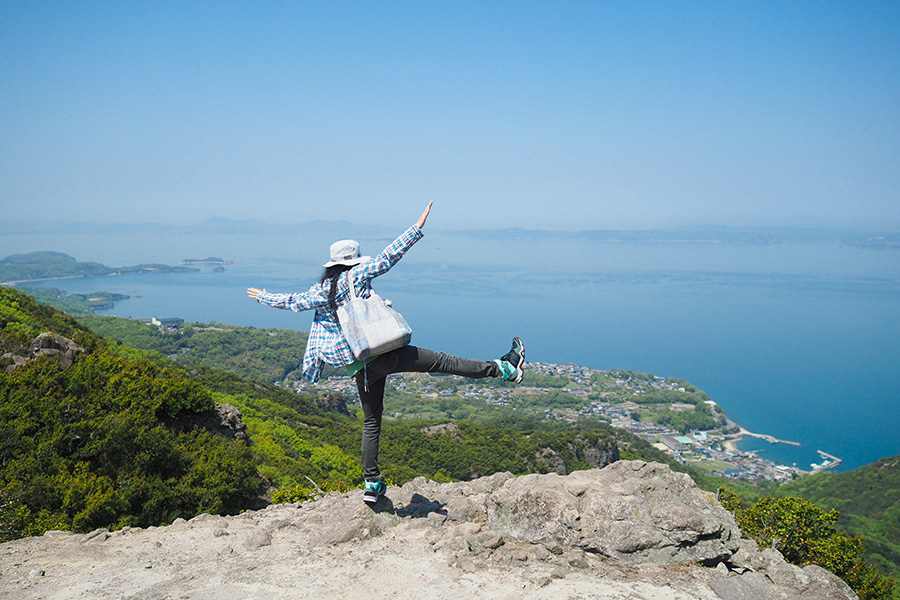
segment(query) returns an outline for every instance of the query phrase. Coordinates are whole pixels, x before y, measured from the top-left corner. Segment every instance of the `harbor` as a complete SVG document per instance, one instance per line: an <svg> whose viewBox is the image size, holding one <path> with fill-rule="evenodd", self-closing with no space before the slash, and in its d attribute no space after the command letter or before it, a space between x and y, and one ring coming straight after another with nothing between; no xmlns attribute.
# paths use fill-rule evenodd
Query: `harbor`
<svg viewBox="0 0 900 600"><path fill-rule="evenodd" d="M818 473L837 467L842 463L841 459L825 452L821 450L817 450L817 452L823 459L823 463L813 463L810 465L812 468L812 473Z"/></svg>

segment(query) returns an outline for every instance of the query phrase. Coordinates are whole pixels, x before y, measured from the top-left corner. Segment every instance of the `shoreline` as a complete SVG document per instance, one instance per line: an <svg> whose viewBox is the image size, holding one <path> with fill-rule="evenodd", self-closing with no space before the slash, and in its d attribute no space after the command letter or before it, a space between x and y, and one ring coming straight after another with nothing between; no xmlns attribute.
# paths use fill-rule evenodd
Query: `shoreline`
<svg viewBox="0 0 900 600"><path fill-rule="evenodd" d="M736 445L743 440L745 436L753 437L764 440L770 443L780 443L799 447L802 445L798 442L779 439L767 434L761 434L752 432L739 425L739 432L731 437L722 441L722 445L726 450L734 452L740 452Z"/></svg>
<svg viewBox="0 0 900 600"><path fill-rule="evenodd" d="M118 270L105 273L64 275L59 276L0 282L1 286L10 286L14 287L19 284L32 283L51 281L59 281L68 279L89 278L98 278L128 275L139 275L153 273L188 273L201 271L200 269L185 267L177 267L165 265L165 268L154 267L142 268L131 270Z"/></svg>
<svg viewBox="0 0 900 600"><path fill-rule="evenodd" d="M109 273L111 274L99 275L86 275L82 274L51 277L21 280L16 280L0 282L0 285L7 286L14 286L18 284L48 281L54 281L67 279L71 279L93 277L100 277L104 276L115 275L115 273Z"/></svg>

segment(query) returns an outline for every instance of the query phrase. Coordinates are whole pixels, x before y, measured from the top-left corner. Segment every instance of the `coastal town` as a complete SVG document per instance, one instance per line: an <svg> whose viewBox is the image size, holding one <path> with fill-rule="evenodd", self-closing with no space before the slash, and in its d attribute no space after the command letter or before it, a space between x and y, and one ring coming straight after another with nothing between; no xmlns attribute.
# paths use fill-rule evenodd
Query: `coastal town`
<svg viewBox="0 0 900 600"><path fill-rule="evenodd" d="M593 419L629 431L681 463L686 463L711 474L737 480L786 482L806 474L830 469L840 464L840 459L821 451L822 462L804 470L795 465L782 465L762 457L759 452L741 450L738 443L746 437L758 437L771 443L800 444L749 431L732 422L720 407L703 392L681 380L621 370L598 370L571 364L562 365L532 362L521 386L512 386L491 380L470 380L457 377L422 374L399 374L390 376L388 382L389 418L466 418L474 412L495 408L546 420L580 421ZM299 381L293 384L298 391L316 389L342 393L349 401L357 398L355 380L343 375L332 375L315 386Z"/></svg>

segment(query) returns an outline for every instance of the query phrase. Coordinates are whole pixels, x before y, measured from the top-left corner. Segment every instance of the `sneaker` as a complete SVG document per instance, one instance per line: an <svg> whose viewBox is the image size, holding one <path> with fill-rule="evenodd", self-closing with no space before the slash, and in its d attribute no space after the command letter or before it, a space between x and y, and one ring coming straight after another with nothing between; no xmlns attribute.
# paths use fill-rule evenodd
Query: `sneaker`
<svg viewBox="0 0 900 600"><path fill-rule="evenodd" d="M523 367L525 360L524 345L519 337L515 337L512 342L512 346L509 352L504 355L499 359L495 360L500 369L502 379L508 381L515 383L521 383L524 373Z"/></svg>
<svg viewBox="0 0 900 600"><path fill-rule="evenodd" d="M384 480L378 480L373 482L368 480L365 480L364 501L368 503L376 503L380 497L386 493L386 486L383 481Z"/></svg>

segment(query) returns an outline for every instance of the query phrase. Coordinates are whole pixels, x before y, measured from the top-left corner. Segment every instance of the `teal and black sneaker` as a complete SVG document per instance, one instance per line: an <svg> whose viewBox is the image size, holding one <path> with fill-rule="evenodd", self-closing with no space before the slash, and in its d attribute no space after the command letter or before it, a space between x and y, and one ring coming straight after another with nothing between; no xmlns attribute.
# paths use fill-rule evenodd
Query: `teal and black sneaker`
<svg viewBox="0 0 900 600"><path fill-rule="evenodd" d="M521 383L524 373L523 367L525 360L524 346L520 337L515 337L512 342L512 346L509 352L508 352L499 359L494 359L500 369L502 379L508 381L515 383Z"/></svg>
<svg viewBox="0 0 900 600"><path fill-rule="evenodd" d="M380 497L386 493L386 486L383 481L380 479L374 482L367 480L365 481L364 498L363 498L366 503L376 503Z"/></svg>

